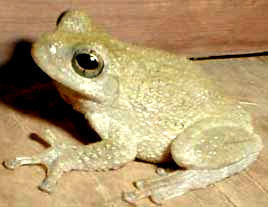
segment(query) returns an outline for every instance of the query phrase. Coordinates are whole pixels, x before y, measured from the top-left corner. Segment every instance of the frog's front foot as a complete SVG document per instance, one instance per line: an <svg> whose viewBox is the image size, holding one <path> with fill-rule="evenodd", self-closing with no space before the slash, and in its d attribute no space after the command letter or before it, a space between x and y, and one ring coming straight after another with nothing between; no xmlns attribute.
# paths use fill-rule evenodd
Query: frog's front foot
<svg viewBox="0 0 268 207"><path fill-rule="evenodd" d="M37 155L26 157L18 157L14 159L3 161L3 165L8 169L14 170L17 167L24 165L42 165L46 167L47 171L47 176L40 186L39 185L40 190L47 192L51 192L56 184L58 179L60 178L63 173L69 171L73 169L78 169L84 167L83 163L79 162L80 155L83 151L81 150L81 146L76 145L68 143L62 143L56 139L56 137L50 130L46 130L45 133L44 139L51 147L47 149L43 152Z"/></svg>

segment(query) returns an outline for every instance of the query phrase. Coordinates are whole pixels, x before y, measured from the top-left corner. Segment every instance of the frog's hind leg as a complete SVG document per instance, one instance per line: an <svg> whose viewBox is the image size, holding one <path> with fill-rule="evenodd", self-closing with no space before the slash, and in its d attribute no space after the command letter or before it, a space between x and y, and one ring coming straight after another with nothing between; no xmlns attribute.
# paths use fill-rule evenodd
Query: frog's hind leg
<svg viewBox="0 0 268 207"><path fill-rule="evenodd" d="M191 170L175 171L164 176L148 179L140 180L135 183L135 186L139 189L131 192L125 192L123 195L123 199L128 202L132 204L136 204L140 200L144 198L149 197L154 203L158 204L162 204L166 200L182 195L192 189L196 189L203 188L211 184L221 180L232 175L233 174L242 170L251 163L257 159L258 153L254 153L248 157L232 165L216 170Z"/></svg>
<svg viewBox="0 0 268 207"><path fill-rule="evenodd" d="M150 197L153 202L157 203L161 203L165 200L179 196L192 189L196 189L205 187L208 185L221 180L241 171L255 161L262 147L261 141L258 135L254 134L254 132L239 127L229 121L223 121L219 122L213 119L211 125L208 120L198 123L188 129L182 134L174 140L171 146L171 153L174 160L179 166L183 167L187 170L179 170L156 178L137 181L136 186L139 190L132 192L123 193L123 198L128 202L134 204L139 200L145 197Z"/></svg>

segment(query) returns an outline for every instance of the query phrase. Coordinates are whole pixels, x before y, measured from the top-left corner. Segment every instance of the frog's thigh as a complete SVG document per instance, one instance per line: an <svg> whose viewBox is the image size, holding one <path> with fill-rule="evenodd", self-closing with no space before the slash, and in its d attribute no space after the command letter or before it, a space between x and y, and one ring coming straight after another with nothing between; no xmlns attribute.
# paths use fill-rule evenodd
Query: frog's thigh
<svg viewBox="0 0 268 207"><path fill-rule="evenodd" d="M196 123L189 127L172 142L171 149L172 159L180 166L189 169L214 169L223 167L247 158L253 154L257 154L261 149L262 145L260 137L252 131L252 127L233 122L229 120L211 118Z"/></svg>

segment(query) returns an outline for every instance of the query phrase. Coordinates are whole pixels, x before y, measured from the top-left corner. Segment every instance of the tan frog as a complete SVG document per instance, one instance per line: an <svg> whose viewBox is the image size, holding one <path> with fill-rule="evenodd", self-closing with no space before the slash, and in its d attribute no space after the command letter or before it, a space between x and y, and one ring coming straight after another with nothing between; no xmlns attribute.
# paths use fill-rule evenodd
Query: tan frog
<svg viewBox="0 0 268 207"><path fill-rule="evenodd" d="M224 95L203 70L187 59L163 51L135 46L116 40L95 26L87 15L80 11L69 11L61 19L55 32L45 34L33 45L32 52L33 58L40 68L52 78L62 98L72 105L74 109L84 114L89 123L103 140L99 142L83 146L62 142L48 130L45 140L52 146L42 153L31 157L19 157L13 160L4 161L4 165L9 169L13 169L18 166L32 164L41 164L46 166L48 170L46 179L40 184L40 189L50 193L63 173L72 170L103 170L116 169L137 158L151 163L160 163L172 160L179 166L184 168L153 179L141 180L135 183L138 190L122 194L125 201L135 204L140 198L149 197L158 204L167 199L181 195L191 189L201 188L239 172L255 161L262 147L261 138L254 132L250 115L234 100Z"/></svg>

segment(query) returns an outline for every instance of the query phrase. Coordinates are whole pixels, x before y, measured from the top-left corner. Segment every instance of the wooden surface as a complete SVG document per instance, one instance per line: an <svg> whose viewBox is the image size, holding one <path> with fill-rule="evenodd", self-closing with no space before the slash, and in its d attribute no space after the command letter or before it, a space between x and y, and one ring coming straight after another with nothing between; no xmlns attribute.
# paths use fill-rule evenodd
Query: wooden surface
<svg viewBox="0 0 268 207"><path fill-rule="evenodd" d="M31 60L28 42L23 42L18 45L10 62L0 68L0 92L1 96L0 111L0 130L1 134L0 145L0 160L12 158L19 155L28 155L35 154L44 150L44 146L29 138L30 133L42 134L45 128L49 128L64 138L85 143L90 141L82 138L89 137L90 133L81 115L75 112L59 98L48 77L37 68ZM268 130L268 82L268 57L255 57L232 59L204 60L195 62L209 72L212 76L224 89L226 93L243 102L248 111L252 112L255 129L261 136L265 146L259 159L248 170L202 190L197 190L175 199L168 201L165 206L170 207L178 206L183 207L191 206L196 207L263 207L268 205L268 154L267 150L268 140L267 136ZM74 172L66 174L61 178L55 192L51 195L38 191L37 186L45 176L44 169L37 166L19 168L15 171L9 171L0 166L0 206L4 207L53 206L65 207L69 206L84 207L103 206L107 202L106 207L119 206L125 206L120 200L121 192L134 189L131 183L138 179L155 176L155 165L135 161L118 170L106 172ZM18 61L22 67L14 67Z"/></svg>
<svg viewBox="0 0 268 207"><path fill-rule="evenodd" d="M15 0L11 2L1 0L0 5L0 122L0 161L20 155L29 155L38 153L45 149L43 145L30 138L31 133L36 133L41 136L44 128L50 128L64 138L85 143L90 141L85 138L92 134L92 139L96 140L95 136L88 128L82 116L74 111L60 99L49 79L33 62L30 56L30 40L34 40L40 32L53 30L58 13L68 8L84 6L96 19L101 24L105 25L108 31L121 39L129 41L162 48L179 53L200 54L204 56L211 53L216 54L230 52L262 51L267 49L267 1L245 1L239 5L236 0L229 3L214 3L209 3L203 0L196 4L192 2L181 4L177 1L162 2L150 0L145 3L141 1L120 0L116 1L66 1L21 1ZM170 207L178 206L183 207L261 207L268 206L268 154L267 150L268 140L267 136L268 128L268 56L195 61L211 74L216 81L223 87L226 93L243 102L248 110L252 113L257 132L262 136L265 147L259 159L248 170L202 190L197 190L175 199L168 201L165 206ZM55 192L51 195L40 192L37 187L45 175L45 170L38 166L30 167L22 167L13 172L7 170L0 166L0 207L27 207L32 206L49 207L81 207L106 206L125 206L120 200L121 192L134 189L131 183L138 179L154 176L155 165L135 161L130 163L122 169L106 172L74 172L64 175L60 180ZM193 32L196 28L199 32Z"/></svg>
<svg viewBox="0 0 268 207"><path fill-rule="evenodd" d="M235 0L231 1L221 0L209 1L211 0L161 0L102 0L98 1L80 0L56 0L52 1L42 0L12 0L10 1L0 0L0 63L10 57L10 49L18 39L34 39L45 31L50 31L54 29L56 20L60 13L68 9L81 8L91 14L97 22L105 27L110 33L119 38L130 42L142 44L148 46L161 48L183 54L199 56L215 55L235 53L247 53L268 51L268 0Z"/></svg>

